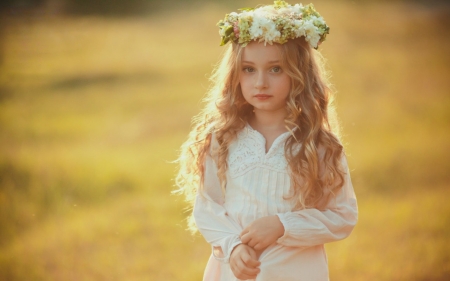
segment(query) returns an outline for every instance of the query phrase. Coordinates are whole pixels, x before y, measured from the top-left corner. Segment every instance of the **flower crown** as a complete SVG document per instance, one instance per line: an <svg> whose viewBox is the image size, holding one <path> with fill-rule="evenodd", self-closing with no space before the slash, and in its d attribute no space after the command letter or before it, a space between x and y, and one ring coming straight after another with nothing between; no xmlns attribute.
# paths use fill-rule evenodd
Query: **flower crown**
<svg viewBox="0 0 450 281"><path fill-rule="evenodd" d="M317 49L319 44L325 40L326 36L329 32L329 28L326 24L324 20L311 4L304 6L300 4L291 5L284 1L274 1L273 5L262 6L255 9L251 8L246 8L240 9L240 13L233 12L225 16L224 20L220 20L218 24L219 28L219 33L222 39L221 46L233 41L245 46L252 41L262 42L271 44L275 43L284 44L290 39L298 38L303 36L310 46Z"/></svg>

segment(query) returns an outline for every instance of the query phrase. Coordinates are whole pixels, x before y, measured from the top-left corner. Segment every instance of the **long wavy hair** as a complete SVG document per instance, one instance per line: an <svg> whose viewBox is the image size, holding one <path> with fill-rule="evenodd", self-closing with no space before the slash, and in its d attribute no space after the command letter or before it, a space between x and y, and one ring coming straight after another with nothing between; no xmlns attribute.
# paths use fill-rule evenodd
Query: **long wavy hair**
<svg viewBox="0 0 450 281"><path fill-rule="evenodd" d="M281 45L277 44L281 51L283 69L291 78L291 89L286 102L287 115L285 119L286 128L292 133L285 142L285 155L290 170L292 198L296 200L296 209L315 208L322 208L332 194L343 186L343 172L340 166L340 159L344 149L339 140L339 128L332 102L332 95L320 53L310 47L303 38L298 38ZM203 110L193 118L193 127L186 141L182 146L179 158L179 170L176 178L177 192L185 194L187 202L192 206L197 192L203 185L205 156L210 153L218 168L217 175L224 193L226 189L226 180L228 148L239 131L243 129L252 113L253 107L247 103L243 97L239 83L241 64L242 46L233 42L226 51L211 77L212 86L207 93ZM215 138L216 149L211 149L213 133Z"/></svg>

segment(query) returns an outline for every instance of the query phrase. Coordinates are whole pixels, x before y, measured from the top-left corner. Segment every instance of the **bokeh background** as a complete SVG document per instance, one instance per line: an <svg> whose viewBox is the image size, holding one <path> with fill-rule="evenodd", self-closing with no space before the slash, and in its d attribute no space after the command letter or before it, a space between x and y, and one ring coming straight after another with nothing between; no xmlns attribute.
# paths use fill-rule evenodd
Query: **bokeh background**
<svg viewBox="0 0 450 281"><path fill-rule="evenodd" d="M211 249L201 236L191 236L186 230L183 198L171 194L176 165L172 163L190 128L190 119L201 109L201 100L209 85L208 77L223 51L215 24L227 13L238 8L271 3L259 0L253 1L51 0L11 0L0 3L0 281L33 280L200 280ZM349 239L327 245L331 280L421 280L450 280L450 6L448 1L374 1L316 0L315 5L331 27L331 33L320 50L327 59L337 93L337 110L342 124L344 141L360 208L359 222Z"/></svg>

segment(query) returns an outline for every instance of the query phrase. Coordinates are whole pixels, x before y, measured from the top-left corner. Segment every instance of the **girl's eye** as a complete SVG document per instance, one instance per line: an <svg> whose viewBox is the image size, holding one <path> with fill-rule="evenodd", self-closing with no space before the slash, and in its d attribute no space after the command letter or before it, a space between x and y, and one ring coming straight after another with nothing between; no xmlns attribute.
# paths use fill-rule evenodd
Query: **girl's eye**
<svg viewBox="0 0 450 281"><path fill-rule="evenodd" d="M272 72L278 73L281 72L281 68L279 67L273 67L272 70Z"/></svg>
<svg viewBox="0 0 450 281"><path fill-rule="evenodd" d="M251 67L244 67L243 70L245 72L254 72L254 69Z"/></svg>

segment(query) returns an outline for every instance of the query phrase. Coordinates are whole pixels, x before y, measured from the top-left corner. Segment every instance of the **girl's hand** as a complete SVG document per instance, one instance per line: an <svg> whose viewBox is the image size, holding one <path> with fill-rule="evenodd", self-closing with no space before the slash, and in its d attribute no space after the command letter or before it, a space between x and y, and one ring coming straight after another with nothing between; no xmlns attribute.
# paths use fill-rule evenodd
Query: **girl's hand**
<svg viewBox="0 0 450 281"><path fill-rule="evenodd" d="M230 259L230 266L232 271L236 278L243 280L251 279L255 279L260 270L258 267L260 263L257 258L257 255L254 249L244 244L240 244L234 248L231 254Z"/></svg>
<svg viewBox="0 0 450 281"><path fill-rule="evenodd" d="M269 246L277 241L283 235L285 230L283 225L279 219L277 215L260 218L254 221L249 225L241 232L240 236L242 243L246 244L251 247L257 251L261 251L265 249Z"/></svg>

